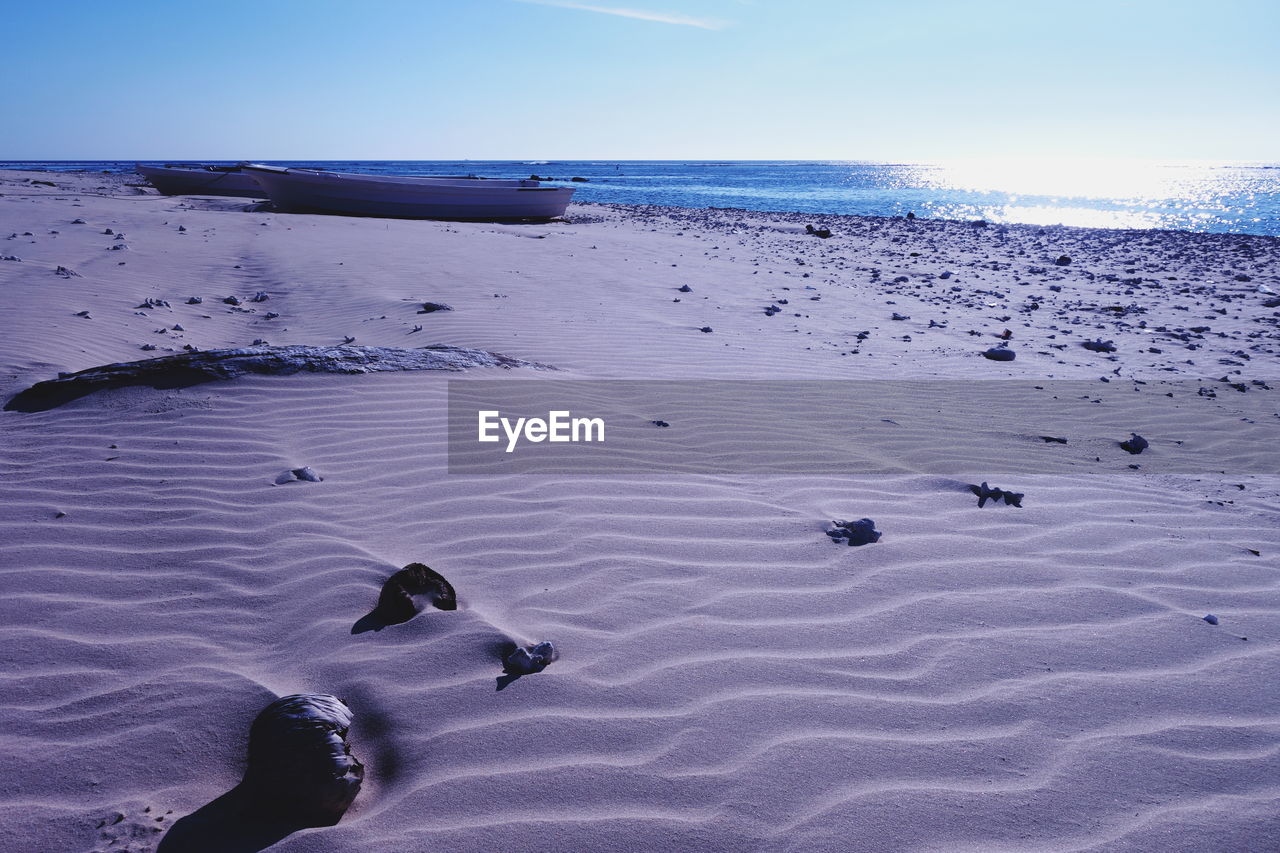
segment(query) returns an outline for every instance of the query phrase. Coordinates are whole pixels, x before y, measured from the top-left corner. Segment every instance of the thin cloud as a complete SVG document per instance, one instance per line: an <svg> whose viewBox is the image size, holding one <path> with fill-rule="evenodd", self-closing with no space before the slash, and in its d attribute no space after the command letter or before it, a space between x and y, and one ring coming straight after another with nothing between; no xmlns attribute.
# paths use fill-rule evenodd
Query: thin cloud
<svg viewBox="0 0 1280 853"><path fill-rule="evenodd" d="M572 2L568 0L516 0L519 2L591 12L647 21L715 30L723 29L728 23L717 19L699 18L673 13L667 13L625 8L608 7Z"/></svg>

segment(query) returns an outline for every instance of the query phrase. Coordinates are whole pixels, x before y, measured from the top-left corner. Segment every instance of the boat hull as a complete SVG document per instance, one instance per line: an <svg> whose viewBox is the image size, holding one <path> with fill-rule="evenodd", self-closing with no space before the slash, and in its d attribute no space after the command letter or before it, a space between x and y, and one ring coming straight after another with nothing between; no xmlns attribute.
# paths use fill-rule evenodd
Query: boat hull
<svg viewBox="0 0 1280 853"><path fill-rule="evenodd" d="M544 220L564 215L575 188L541 186L535 181L497 181L448 178L417 178L363 175L270 167L247 166L277 208L295 212L315 212L378 217L467 221L520 220Z"/></svg>
<svg viewBox="0 0 1280 853"><path fill-rule="evenodd" d="M267 198L267 194L252 175L238 170L209 170L201 168L190 168L157 167L138 165L134 169L164 195L210 195L261 198Z"/></svg>

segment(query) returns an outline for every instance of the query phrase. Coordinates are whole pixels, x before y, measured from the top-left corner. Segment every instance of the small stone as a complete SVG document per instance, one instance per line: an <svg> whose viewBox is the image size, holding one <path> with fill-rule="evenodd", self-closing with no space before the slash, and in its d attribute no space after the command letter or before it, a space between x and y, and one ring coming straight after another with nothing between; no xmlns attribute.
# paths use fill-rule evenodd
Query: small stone
<svg viewBox="0 0 1280 853"><path fill-rule="evenodd" d="M1055 265L1060 266L1066 266L1071 264L1072 260L1069 256L1064 254L1060 256L1054 261Z"/></svg>
<svg viewBox="0 0 1280 853"><path fill-rule="evenodd" d="M269 300L269 295L264 291L258 291L253 296L250 301L257 303L263 302Z"/></svg>
<svg viewBox="0 0 1280 853"><path fill-rule="evenodd" d="M1203 621L1204 621L1212 625L1219 625L1219 618L1211 613L1207 614L1203 617Z"/></svg>
<svg viewBox="0 0 1280 853"><path fill-rule="evenodd" d="M551 642L543 642L518 648L505 658L504 667L505 671L512 675L524 675L539 672L558 659L559 655Z"/></svg>
<svg viewBox="0 0 1280 853"><path fill-rule="evenodd" d="M873 521L867 517L856 521L847 521L837 520L832 522L833 528L825 532L833 541L838 542L842 539L847 540L847 546L859 546L877 542L881 537L881 532L876 530Z"/></svg>
<svg viewBox="0 0 1280 853"><path fill-rule="evenodd" d="M223 303L233 306L237 306L241 304L241 300L237 297L233 295L223 298Z"/></svg>
<svg viewBox="0 0 1280 853"><path fill-rule="evenodd" d="M423 314L427 314L439 311L453 311L452 307L444 303L430 302L424 302L422 308L416 313Z"/></svg>
<svg viewBox="0 0 1280 853"><path fill-rule="evenodd" d="M709 326L700 327L700 331L704 333L713 333L713 328Z"/></svg>
<svg viewBox="0 0 1280 853"><path fill-rule="evenodd" d="M995 361L1013 361L1016 357L1016 353L1012 350L1005 347L994 347L983 352L983 357Z"/></svg>
<svg viewBox="0 0 1280 853"><path fill-rule="evenodd" d="M296 481L315 482L320 482L324 479L311 468L307 467L298 468L283 472L275 478L275 484L280 485L290 482Z"/></svg>
<svg viewBox="0 0 1280 853"><path fill-rule="evenodd" d="M203 298L199 296L192 296L185 302L192 305L196 304L200 304L203 302Z"/></svg>
<svg viewBox="0 0 1280 853"><path fill-rule="evenodd" d="M1130 439L1120 443L1120 447L1129 453L1135 455L1140 454L1149 447L1149 442L1144 438L1135 433L1131 433Z"/></svg>

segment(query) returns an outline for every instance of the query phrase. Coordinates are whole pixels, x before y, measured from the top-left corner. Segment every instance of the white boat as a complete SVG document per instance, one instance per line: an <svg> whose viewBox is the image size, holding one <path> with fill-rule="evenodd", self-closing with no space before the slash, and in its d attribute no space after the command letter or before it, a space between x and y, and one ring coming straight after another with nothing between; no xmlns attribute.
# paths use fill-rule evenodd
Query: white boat
<svg viewBox="0 0 1280 853"><path fill-rule="evenodd" d="M168 164L161 166L146 166L138 164L134 169L162 193L168 195L212 195L266 198L267 194L253 177L245 172L238 166L207 166L195 164Z"/></svg>
<svg viewBox="0 0 1280 853"><path fill-rule="evenodd" d="M477 221L547 219L563 215L575 190L570 187L545 187L535 180L497 180L480 178L387 176L246 164L242 169L256 178L275 206L289 211L333 213L364 216Z"/></svg>

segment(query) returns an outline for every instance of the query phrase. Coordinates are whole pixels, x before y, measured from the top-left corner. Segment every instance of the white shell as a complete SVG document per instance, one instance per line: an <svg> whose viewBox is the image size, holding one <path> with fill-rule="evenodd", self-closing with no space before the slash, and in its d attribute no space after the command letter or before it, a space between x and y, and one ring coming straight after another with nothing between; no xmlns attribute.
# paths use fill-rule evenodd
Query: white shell
<svg viewBox="0 0 1280 853"><path fill-rule="evenodd" d="M505 661L506 671L514 675L521 675L539 672L558 658L558 652L549 641L518 648L507 657Z"/></svg>

